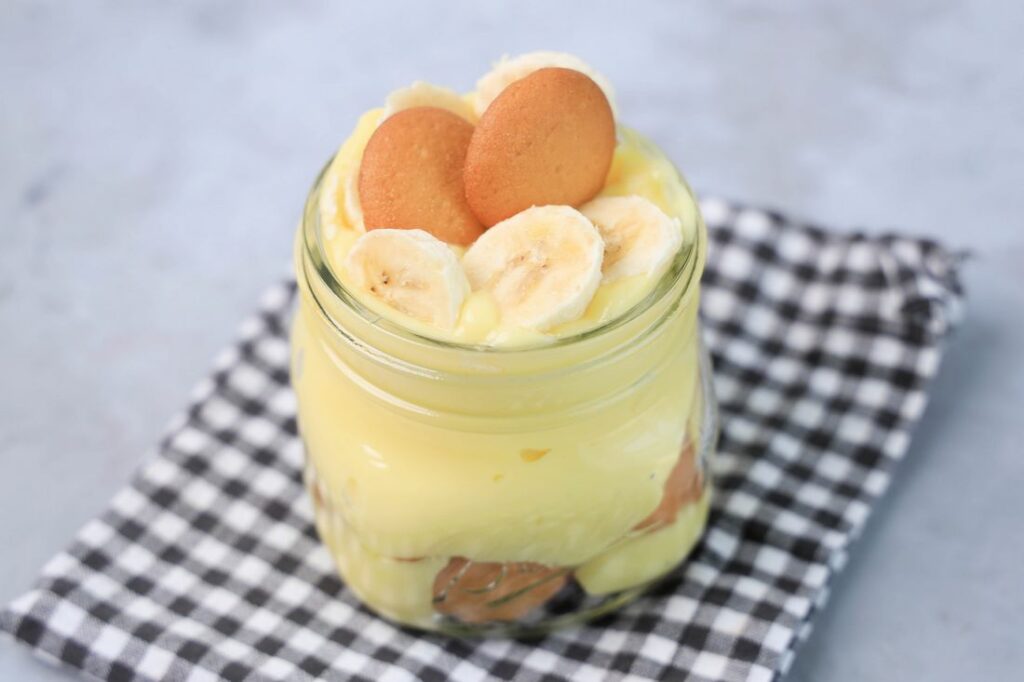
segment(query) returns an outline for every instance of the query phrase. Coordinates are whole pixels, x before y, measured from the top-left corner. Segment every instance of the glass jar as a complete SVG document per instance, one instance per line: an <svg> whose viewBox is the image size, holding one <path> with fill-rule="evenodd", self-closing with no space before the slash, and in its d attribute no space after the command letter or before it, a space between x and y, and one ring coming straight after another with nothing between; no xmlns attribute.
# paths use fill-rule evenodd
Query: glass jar
<svg viewBox="0 0 1024 682"><path fill-rule="evenodd" d="M699 539L707 516L710 492L708 462L718 433L708 357L701 344L698 318L699 280L704 262L707 234L698 213L695 234L651 292L625 314L596 328L535 348L505 349L451 343L420 336L370 311L339 281L329 264L317 209L323 173L310 193L295 245L299 301L292 337L292 380L298 399L299 425L306 452L306 483L313 502L317 528L348 587L372 610L400 624L459 635L530 635L594 617L628 602L681 563Z"/></svg>

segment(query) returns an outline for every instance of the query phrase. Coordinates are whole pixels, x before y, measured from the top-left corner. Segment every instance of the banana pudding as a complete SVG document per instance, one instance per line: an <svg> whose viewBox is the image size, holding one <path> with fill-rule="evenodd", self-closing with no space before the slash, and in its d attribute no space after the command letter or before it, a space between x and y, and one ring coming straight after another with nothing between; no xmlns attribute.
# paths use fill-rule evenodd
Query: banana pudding
<svg viewBox="0 0 1024 682"><path fill-rule="evenodd" d="M403 624L461 634L537 632L598 615L626 602L679 564L698 542L706 520L710 490L707 466L717 429L706 354L700 344L697 308L706 237L693 195L674 167L652 144L617 122L608 81L571 54L534 53L498 63L467 96L422 81L392 93L382 107L366 113L312 188L295 245L300 301L292 336L292 376L307 459L306 477L319 531L348 587L372 609Z"/></svg>

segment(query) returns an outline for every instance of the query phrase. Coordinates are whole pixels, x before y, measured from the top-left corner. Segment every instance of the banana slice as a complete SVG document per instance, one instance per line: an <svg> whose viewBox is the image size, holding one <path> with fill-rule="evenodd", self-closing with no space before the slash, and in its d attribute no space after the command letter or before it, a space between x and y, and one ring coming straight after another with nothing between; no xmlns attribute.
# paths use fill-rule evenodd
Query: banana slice
<svg viewBox="0 0 1024 682"><path fill-rule="evenodd" d="M542 331L558 324L575 319L582 315L600 283L604 245L597 230L586 217L572 207L549 205L529 208L491 227L465 253L463 264L473 290L487 290L496 302L503 326L518 326Z"/></svg>
<svg viewBox="0 0 1024 682"><path fill-rule="evenodd" d="M417 81L408 86L391 92L385 101L385 105L380 121L382 122L392 115L401 110L424 106L440 108L450 111L472 123L476 122L477 118L472 108L459 94L452 90L421 81Z"/></svg>
<svg viewBox="0 0 1024 682"><path fill-rule="evenodd" d="M327 236L332 239L337 228L347 226L359 232L363 232L365 228L358 196L358 173L361 160L361 150L352 151L347 144L340 150L324 176L319 204L322 222ZM339 205L339 193L344 201Z"/></svg>
<svg viewBox="0 0 1024 682"><path fill-rule="evenodd" d="M375 229L365 233L354 243L344 264L356 284L394 309L418 320L446 329L454 328L462 304L469 292L469 286L457 256L447 245L425 231L416 229Z"/></svg>
<svg viewBox="0 0 1024 682"><path fill-rule="evenodd" d="M361 161L361 155L357 162L352 166L346 169L347 175L344 180L343 190L344 196L344 207L350 224L357 230L365 230L361 207L359 202L358 189L358 172Z"/></svg>
<svg viewBox="0 0 1024 682"><path fill-rule="evenodd" d="M474 105L477 117L481 116L493 100L510 84L525 77L536 70L547 67L562 67L582 72L596 82L607 98L614 114L616 110L614 91L608 79L596 71L580 58L572 54L550 51L535 51L512 58L504 56L494 66L491 71L478 81Z"/></svg>
<svg viewBox="0 0 1024 682"><path fill-rule="evenodd" d="M334 230L346 226L358 232L365 232L362 213L358 195L358 179L363 150L376 128L379 120L380 109L368 111L362 115L350 137L342 144L322 181L320 199L321 217L328 235Z"/></svg>
<svg viewBox="0 0 1024 682"><path fill-rule="evenodd" d="M678 219L666 215L661 209L648 199L635 195L626 197L599 197L582 206L579 211L598 228L605 245L603 267L603 281L608 282L635 275L649 275L657 277L666 271L683 242L682 227Z"/></svg>

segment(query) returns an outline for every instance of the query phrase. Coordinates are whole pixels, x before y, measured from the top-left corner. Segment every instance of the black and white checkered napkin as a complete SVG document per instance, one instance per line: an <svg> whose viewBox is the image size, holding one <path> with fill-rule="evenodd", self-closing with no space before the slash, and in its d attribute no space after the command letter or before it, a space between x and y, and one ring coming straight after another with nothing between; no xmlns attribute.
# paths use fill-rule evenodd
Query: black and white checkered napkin
<svg viewBox="0 0 1024 682"><path fill-rule="evenodd" d="M956 258L935 243L893 236L839 235L791 223L779 216L711 201L703 203L712 239L703 293L704 336L713 355L722 422L713 516L704 540L688 563L650 594L603 620L533 642L503 640L463 641L401 630L366 612L335 575L328 554L318 543L300 477L302 451L296 432L294 398L288 386L287 321L295 288L290 283L273 288L234 346L225 352L160 447L101 517L84 526L71 547L47 563L35 588L11 604L0 618L3 630L47 658L107 680L292 680L311 679L409 680L556 679L571 677L772 680L785 670L874 501L884 491L926 402L926 384L938 367L941 341L958 316L960 301Z"/></svg>

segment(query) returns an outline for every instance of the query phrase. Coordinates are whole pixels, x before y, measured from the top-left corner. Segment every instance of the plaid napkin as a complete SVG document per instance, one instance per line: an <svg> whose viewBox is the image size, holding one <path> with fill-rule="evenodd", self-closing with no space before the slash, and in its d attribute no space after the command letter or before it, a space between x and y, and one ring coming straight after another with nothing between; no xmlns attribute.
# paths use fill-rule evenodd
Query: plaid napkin
<svg viewBox="0 0 1024 682"><path fill-rule="evenodd" d="M154 455L101 516L83 527L69 549L49 561L36 585L0 615L2 629L39 654L96 678L115 680L406 680L559 679L576 676L717 680L773 680L786 670L873 503L885 489L926 402L926 386L939 364L941 341L960 314L957 258L935 243L896 236L841 235L794 223L776 214L708 201L702 204L712 237L702 301L706 341L712 352L723 424L720 451L713 467L717 489L710 527L690 561L649 594L613 616L532 642L505 640L463 641L398 629L365 610L337 578L327 553L317 541L301 480L302 451L296 432L294 397L288 386L287 326L295 285L277 285L266 296L258 313L244 324L239 342L222 354Z"/></svg>

